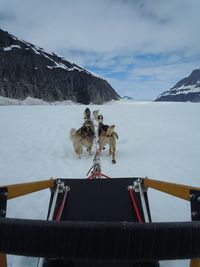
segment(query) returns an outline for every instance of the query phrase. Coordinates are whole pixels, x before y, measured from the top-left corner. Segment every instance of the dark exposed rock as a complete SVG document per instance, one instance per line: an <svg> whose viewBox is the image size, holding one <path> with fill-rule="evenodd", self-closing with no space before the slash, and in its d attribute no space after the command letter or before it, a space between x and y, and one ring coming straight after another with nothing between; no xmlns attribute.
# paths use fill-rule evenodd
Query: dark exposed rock
<svg viewBox="0 0 200 267"><path fill-rule="evenodd" d="M184 102L188 101L195 102L200 102L200 69L195 69L188 77L181 80L173 87L168 91L166 91L159 96L157 97L155 101L171 101Z"/></svg>
<svg viewBox="0 0 200 267"><path fill-rule="evenodd" d="M75 64L68 61L56 55L56 54L47 52L41 48L35 46L22 40L20 40L7 32L0 30L0 96L23 100L28 97L37 98L49 102L68 100L85 104L93 103L100 104L113 100L118 100L120 97L110 85L107 81L93 75L89 72Z"/></svg>

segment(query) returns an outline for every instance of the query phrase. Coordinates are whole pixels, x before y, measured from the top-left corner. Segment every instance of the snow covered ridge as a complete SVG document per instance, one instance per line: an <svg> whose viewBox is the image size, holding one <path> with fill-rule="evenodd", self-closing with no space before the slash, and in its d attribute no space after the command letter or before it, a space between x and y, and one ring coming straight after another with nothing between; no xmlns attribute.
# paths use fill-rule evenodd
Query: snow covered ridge
<svg viewBox="0 0 200 267"><path fill-rule="evenodd" d="M183 85L180 87L174 88L161 94L159 97L161 96L165 96L173 94L174 95L182 94L195 93L200 93L200 81L198 81L198 84L192 85Z"/></svg>
<svg viewBox="0 0 200 267"><path fill-rule="evenodd" d="M70 100L59 101L49 102L44 101L40 99L29 97L23 100L13 99L5 97L0 96L0 106L10 106L27 105L82 105L79 103L77 103ZM115 101L116 100L112 100L103 104L106 105L113 105L113 104L122 102L121 100ZM90 103L90 105L95 105L94 103ZM126 101L123 102L126 103Z"/></svg>
<svg viewBox="0 0 200 267"><path fill-rule="evenodd" d="M56 55L54 53L45 51L43 48L38 47L34 45L19 39L12 35L11 36L15 41L19 41L23 43L26 47L25 48L25 50L30 50L34 51L34 53L45 57L49 59L54 65L47 65L46 67L50 69L59 68L60 68L64 69L68 71L72 71L76 70L80 72L85 72L91 75L95 76L95 74L93 74L71 62L67 61L72 65L72 67L68 67L66 63L65 65L66 60L63 58L59 57ZM24 49L24 48L19 45L11 45L7 47L3 47L3 51L8 52L6 51L10 51L13 49ZM57 58L58 60L54 59Z"/></svg>
<svg viewBox="0 0 200 267"><path fill-rule="evenodd" d="M55 67L58 68L58 67L67 69L68 70L76 69L77 70L81 71L85 71L83 68L79 67L73 63L72 62L68 62L75 67L71 68L66 68L68 67L64 64L56 61L51 58L52 56L57 57L54 53L47 51L46 51L42 48L29 43L10 34L10 35L16 42L19 41L25 45L25 51L26 50L33 50L35 54L41 55L44 56L50 60L56 65ZM3 47L3 50L6 51L11 51L11 50L16 48L20 49L24 49L24 47L23 47L19 45L11 45L7 47ZM47 66L47 67L51 68L49 67L53 68L54 66ZM60 58L64 61L66 60L64 58Z"/></svg>
<svg viewBox="0 0 200 267"><path fill-rule="evenodd" d="M21 100L29 97L41 99L42 101L54 103L57 101L61 102L66 100L70 100L76 103L89 104L91 103L100 104L114 100L120 99L120 97L117 93L107 81L89 72L83 68L54 53L48 52L41 48L32 44L19 39L13 36L7 32L0 29L0 38L1 42L0 47L0 54L1 58L0 65L3 75L1 80L0 78L0 86L1 90L0 95L4 97ZM11 100L5 102L13 103Z"/></svg>
<svg viewBox="0 0 200 267"><path fill-rule="evenodd" d="M75 105L77 104L70 100L61 101L57 101L49 103L40 99L29 97L23 100L13 99L5 97L0 96L0 106L18 105Z"/></svg>
<svg viewBox="0 0 200 267"><path fill-rule="evenodd" d="M200 102L200 69L197 69L192 71L192 72L188 77L184 78L177 83L171 89L164 92L158 96L155 100L156 101L167 101L186 102L188 101L193 102Z"/></svg>

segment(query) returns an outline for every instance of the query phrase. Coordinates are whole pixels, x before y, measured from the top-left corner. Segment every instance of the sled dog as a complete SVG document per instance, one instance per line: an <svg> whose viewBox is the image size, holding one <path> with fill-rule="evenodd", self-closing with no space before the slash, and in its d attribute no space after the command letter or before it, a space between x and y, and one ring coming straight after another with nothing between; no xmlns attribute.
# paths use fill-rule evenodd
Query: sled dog
<svg viewBox="0 0 200 267"><path fill-rule="evenodd" d="M108 125L103 124L103 117L102 115L98 115L100 116L98 122L99 120L98 133L99 153L101 153L102 149L104 149L105 145L108 144L109 146L109 153L112 157L112 163L115 164L116 162L115 156L116 150L116 139L118 139L118 134L114 131L115 125L108 126Z"/></svg>
<svg viewBox="0 0 200 267"><path fill-rule="evenodd" d="M104 124L103 123L103 115L101 114L97 116L98 126L98 135L99 137L102 133L106 133L109 126Z"/></svg>
<svg viewBox="0 0 200 267"><path fill-rule="evenodd" d="M91 112L89 108L86 108L84 112L84 118L85 122L86 120L90 120Z"/></svg>
<svg viewBox="0 0 200 267"><path fill-rule="evenodd" d="M95 120L98 121L99 110L95 110L94 112L93 110L93 115Z"/></svg>
<svg viewBox="0 0 200 267"><path fill-rule="evenodd" d="M88 129L89 132L91 130L89 130L90 128L93 132L94 134L95 130L94 125L92 120L91 119L87 119L86 121L85 119L85 123L84 121L83 126L87 127Z"/></svg>
<svg viewBox="0 0 200 267"><path fill-rule="evenodd" d="M70 134L71 141L72 141L75 153L77 154L80 159L83 152L83 147L86 147L88 152L90 156L91 154L94 138L94 132L92 128L86 125L83 125L82 127L77 130L73 128L71 129Z"/></svg>

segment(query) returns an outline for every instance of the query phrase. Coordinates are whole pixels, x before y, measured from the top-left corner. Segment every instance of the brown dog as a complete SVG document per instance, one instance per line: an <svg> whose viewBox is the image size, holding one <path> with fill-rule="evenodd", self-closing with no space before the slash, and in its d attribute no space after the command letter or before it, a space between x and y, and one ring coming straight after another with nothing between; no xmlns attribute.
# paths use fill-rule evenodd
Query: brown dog
<svg viewBox="0 0 200 267"><path fill-rule="evenodd" d="M115 125L110 125L112 126L108 126L106 131L104 130L103 132L103 129L99 135L99 152L100 154L102 150L106 144L109 144L109 153L112 157L112 163L115 164L116 162L115 158L116 148L116 139L118 139L118 134L114 131ZM105 124L104 126L106 126Z"/></svg>
<svg viewBox="0 0 200 267"><path fill-rule="evenodd" d="M80 159L83 152L83 146L87 148L87 150L89 153L90 156L91 154L94 138L94 132L92 128L88 125L83 125L82 127L77 130L73 128L71 129L70 133L70 137L72 141L75 153L77 154Z"/></svg>
<svg viewBox="0 0 200 267"><path fill-rule="evenodd" d="M103 123L103 115L101 114L97 116L98 126L98 135L99 137L102 133L106 133L109 126L104 124Z"/></svg>

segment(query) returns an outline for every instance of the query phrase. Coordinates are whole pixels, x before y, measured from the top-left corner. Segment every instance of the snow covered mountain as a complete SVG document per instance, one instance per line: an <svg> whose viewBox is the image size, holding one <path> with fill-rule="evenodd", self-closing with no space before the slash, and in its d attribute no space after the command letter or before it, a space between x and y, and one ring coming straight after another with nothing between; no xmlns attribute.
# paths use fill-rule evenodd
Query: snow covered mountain
<svg viewBox="0 0 200 267"><path fill-rule="evenodd" d="M188 101L195 102L200 102L200 69L195 69L197 70L193 70L191 74L187 77L181 80L173 87L168 91L166 91L157 97L155 101L173 101L184 102Z"/></svg>
<svg viewBox="0 0 200 267"><path fill-rule="evenodd" d="M127 100L133 100L133 98L129 96L123 96L122 99Z"/></svg>
<svg viewBox="0 0 200 267"><path fill-rule="evenodd" d="M113 100L118 100L120 97L110 85L107 81L95 76L83 68L60 57L53 53L48 52L41 48L19 39L5 31L0 30L0 96L15 99L23 100L29 97L43 100L49 102L68 100L75 102L86 104L92 103L99 104Z"/></svg>

